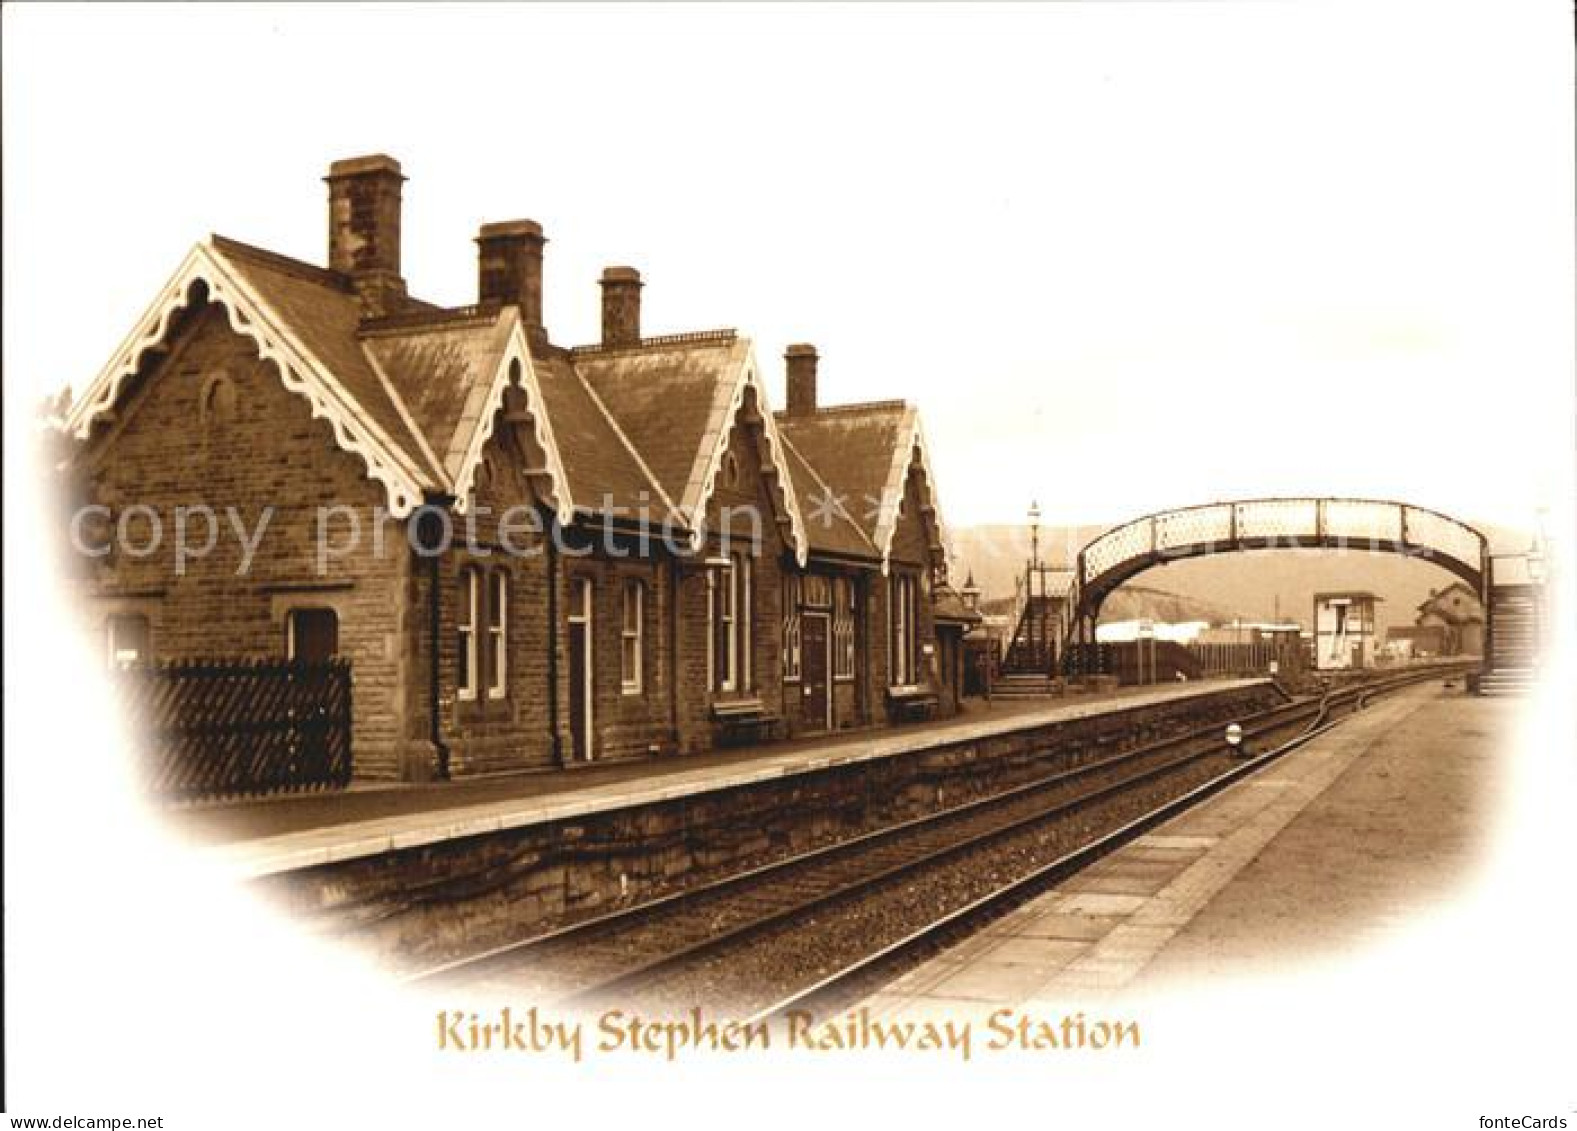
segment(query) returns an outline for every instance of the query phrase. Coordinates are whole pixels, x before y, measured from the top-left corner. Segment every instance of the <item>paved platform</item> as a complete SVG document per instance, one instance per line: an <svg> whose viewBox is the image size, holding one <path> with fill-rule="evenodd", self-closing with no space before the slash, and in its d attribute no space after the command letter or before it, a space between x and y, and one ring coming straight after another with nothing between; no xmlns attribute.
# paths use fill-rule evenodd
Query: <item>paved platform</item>
<svg viewBox="0 0 1577 1131"><path fill-rule="evenodd" d="M884 988L865 1004L886 1015L931 1016L1004 1007L1035 1011L1137 996L1158 989L1202 986L1219 977L1281 968L1303 956L1329 957L1364 947L1445 898L1472 873L1484 850L1500 783L1494 736L1510 733L1515 704L1478 699L1433 683L1398 694L1116 853Z"/></svg>
<svg viewBox="0 0 1577 1131"><path fill-rule="evenodd" d="M197 844L222 870L244 879L470 836L679 798L1046 725L1269 683L1266 679L1236 679L1078 695L1032 704L973 704L965 714L949 721L767 745L694 757L647 760L451 783L359 789L336 795L270 799L237 804L172 809L165 815L170 828Z"/></svg>

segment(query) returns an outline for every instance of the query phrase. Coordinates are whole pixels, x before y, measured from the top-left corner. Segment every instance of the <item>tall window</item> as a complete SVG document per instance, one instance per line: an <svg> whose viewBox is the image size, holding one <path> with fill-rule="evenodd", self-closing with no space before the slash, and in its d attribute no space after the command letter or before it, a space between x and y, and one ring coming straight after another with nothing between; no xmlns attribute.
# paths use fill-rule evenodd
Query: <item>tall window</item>
<svg viewBox="0 0 1577 1131"><path fill-rule="evenodd" d="M731 560L714 567L708 574L709 596L709 652L712 688L717 691L732 691L735 686L736 639L734 632L735 608L735 579Z"/></svg>
<svg viewBox="0 0 1577 1131"><path fill-rule="evenodd" d="M915 641L916 585L912 575L894 575L890 581L890 630L889 639L890 661L890 682L896 686L907 686L916 683Z"/></svg>
<svg viewBox="0 0 1577 1131"><path fill-rule="evenodd" d="M473 700L477 698L480 679L479 674L477 630L481 599L480 571L469 566L461 572L457 626L457 694L461 700Z"/></svg>
<svg viewBox="0 0 1577 1131"><path fill-rule="evenodd" d="M488 692L489 698L498 699L506 697L507 681L507 639L508 573L502 570L496 570L489 575L488 630L488 669L489 675Z"/></svg>
<svg viewBox="0 0 1577 1131"><path fill-rule="evenodd" d="M108 662L111 667L125 667L148 658L149 626L147 617L140 614L116 614L109 617L106 624Z"/></svg>
<svg viewBox="0 0 1577 1131"><path fill-rule="evenodd" d="M750 690L753 685L752 661L753 657L753 562L747 554L737 552L734 556L736 565L735 569L739 590L736 601L738 687L742 690Z"/></svg>
<svg viewBox="0 0 1577 1131"><path fill-rule="evenodd" d="M801 677L801 582L798 574L789 574L784 577L783 602L783 677L785 681L798 681Z"/></svg>
<svg viewBox="0 0 1577 1131"><path fill-rule="evenodd" d="M310 662L322 662L332 658L338 653L338 624L335 610L323 608L292 609L288 615L286 629L286 646L288 659Z"/></svg>
<svg viewBox="0 0 1577 1131"><path fill-rule="evenodd" d="M846 577L839 577L834 580L833 632L834 676L839 679L851 679L855 676L856 660L855 602L852 580Z"/></svg>
<svg viewBox="0 0 1577 1131"><path fill-rule="evenodd" d="M644 584L640 579L629 578L624 581L623 592L621 638L621 687L624 694L639 694L643 689L643 664Z"/></svg>
<svg viewBox="0 0 1577 1131"><path fill-rule="evenodd" d="M709 607L709 662L712 690L723 692L748 689L751 683L752 563L745 553L735 553L726 560L718 562L708 573Z"/></svg>

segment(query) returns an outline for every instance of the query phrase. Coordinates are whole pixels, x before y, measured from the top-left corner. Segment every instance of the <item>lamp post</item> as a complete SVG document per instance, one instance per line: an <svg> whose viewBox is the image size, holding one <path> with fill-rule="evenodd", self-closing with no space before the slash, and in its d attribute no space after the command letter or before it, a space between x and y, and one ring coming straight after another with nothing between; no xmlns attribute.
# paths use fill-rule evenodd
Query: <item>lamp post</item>
<svg viewBox="0 0 1577 1131"><path fill-rule="evenodd" d="M1032 543L1031 550L1031 564L1038 564L1038 527L1041 516L1037 501L1032 501L1028 514L1031 527L1030 531Z"/></svg>
<svg viewBox="0 0 1577 1131"><path fill-rule="evenodd" d="M1037 501L1032 500L1028 514L1030 524L1031 552L1026 578L1026 605L1028 612L1029 647L1031 657L1038 656L1035 634L1040 612L1036 605L1035 580L1039 565L1038 554L1038 536L1041 514ZM1046 643L1042 639L1041 646Z"/></svg>

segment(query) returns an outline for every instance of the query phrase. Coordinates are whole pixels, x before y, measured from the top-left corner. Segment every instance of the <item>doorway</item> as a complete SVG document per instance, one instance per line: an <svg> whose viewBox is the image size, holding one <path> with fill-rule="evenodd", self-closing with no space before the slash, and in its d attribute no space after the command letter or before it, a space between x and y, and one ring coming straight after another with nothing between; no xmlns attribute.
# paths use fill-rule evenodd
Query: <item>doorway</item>
<svg viewBox="0 0 1577 1131"><path fill-rule="evenodd" d="M807 612L802 618L802 669L801 676L804 720L812 728L830 730L832 726L832 700L830 684L830 619L827 615Z"/></svg>
<svg viewBox="0 0 1577 1131"><path fill-rule="evenodd" d="M327 608L302 608L291 610L288 615L286 648L288 660L318 663L333 659L338 653L338 619L335 610Z"/></svg>
<svg viewBox="0 0 1577 1131"><path fill-rule="evenodd" d="M571 756L574 761L589 761L593 758L592 737L594 691L592 645L592 585L590 579L576 578L572 581L568 616L568 648Z"/></svg>

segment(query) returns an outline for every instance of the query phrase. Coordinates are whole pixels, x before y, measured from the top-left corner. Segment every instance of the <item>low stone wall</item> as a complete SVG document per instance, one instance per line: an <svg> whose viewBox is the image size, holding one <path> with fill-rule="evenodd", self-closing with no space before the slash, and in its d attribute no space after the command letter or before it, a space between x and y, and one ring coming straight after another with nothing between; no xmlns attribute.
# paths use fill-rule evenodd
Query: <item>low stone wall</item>
<svg viewBox="0 0 1577 1131"><path fill-rule="evenodd" d="M330 934L353 935L379 958L418 968L515 939L548 927L923 814L1203 725L1221 723L1286 701L1275 687L1265 684L1170 702L1132 707L661 802L480 835L260 878L252 886L291 914Z"/></svg>

